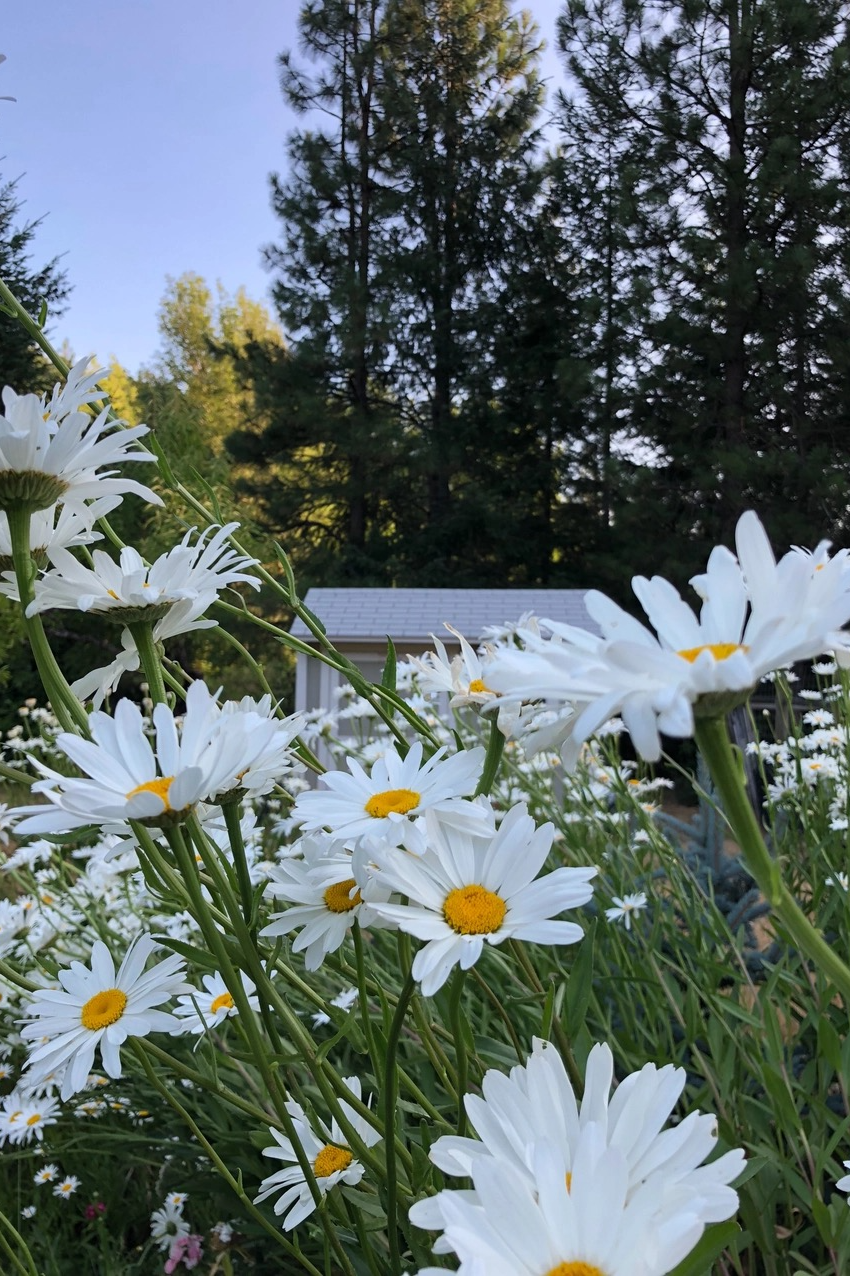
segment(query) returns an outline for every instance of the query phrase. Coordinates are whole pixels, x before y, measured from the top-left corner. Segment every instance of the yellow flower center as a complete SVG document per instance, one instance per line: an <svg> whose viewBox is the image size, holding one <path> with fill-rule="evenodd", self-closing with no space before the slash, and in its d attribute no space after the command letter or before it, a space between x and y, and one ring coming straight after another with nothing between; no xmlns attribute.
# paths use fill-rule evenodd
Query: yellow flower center
<svg viewBox="0 0 850 1276"><path fill-rule="evenodd" d="M390 813L406 814L417 806L421 799L421 794L408 789L394 789L373 795L366 803L365 810L372 817L378 819L387 817Z"/></svg>
<svg viewBox="0 0 850 1276"><path fill-rule="evenodd" d="M568 1171L565 1176L565 1179L567 1191L569 1194L571 1191L572 1177L572 1173Z"/></svg>
<svg viewBox="0 0 850 1276"><path fill-rule="evenodd" d="M580 1260L573 1260L560 1263L548 1272L545 1276L607 1276L602 1270L596 1266Z"/></svg>
<svg viewBox="0 0 850 1276"><path fill-rule="evenodd" d="M344 913L352 910L363 901L359 888L352 897L351 891L356 885L355 879L351 878L331 885L324 892L323 899L328 910L334 913Z"/></svg>
<svg viewBox="0 0 850 1276"><path fill-rule="evenodd" d="M473 884L451 891L444 901L443 910L444 917L449 926L459 934L472 935L488 934L497 931L503 922L507 909L505 902L500 896L478 884Z"/></svg>
<svg viewBox="0 0 850 1276"><path fill-rule="evenodd" d="M81 1022L85 1028L94 1031L104 1028L116 1022L122 1015L127 1004L127 996L121 989L113 988L98 993L87 1001L81 1009Z"/></svg>
<svg viewBox="0 0 850 1276"><path fill-rule="evenodd" d="M215 998L211 1003L210 1010L212 1014L216 1014L221 1008L232 1009L234 1006L234 1001L232 996L227 990Z"/></svg>
<svg viewBox="0 0 850 1276"><path fill-rule="evenodd" d="M316 1178L328 1177L336 1172L344 1170L351 1164L353 1157L349 1150L329 1144L323 1147L316 1157L313 1166L313 1171Z"/></svg>
<svg viewBox="0 0 850 1276"><path fill-rule="evenodd" d="M749 647L733 643L721 643L717 644L708 644L688 649L677 650L678 655L689 663L694 663L703 651L709 651L716 661L724 660L738 651L747 651Z"/></svg>
<svg viewBox="0 0 850 1276"><path fill-rule="evenodd" d="M169 791L175 777L158 777L136 787L125 795L128 800L142 792L151 792L161 799L167 812L172 810L168 797Z"/></svg>
<svg viewBox="0 0 850 1276"><path fill-rule="evenodd" d="M488 693L493 694L491 690L482 679L474 679L469 684L469 692L475 694Z"/></svg>
<svg viewBox="0 0 850 1276"><path fill-rule="evenodd" d="M26 1125L30 1127L34 1126L38 1124L42 1121L42 1114L36 1113L27 1118Z"/></svg>

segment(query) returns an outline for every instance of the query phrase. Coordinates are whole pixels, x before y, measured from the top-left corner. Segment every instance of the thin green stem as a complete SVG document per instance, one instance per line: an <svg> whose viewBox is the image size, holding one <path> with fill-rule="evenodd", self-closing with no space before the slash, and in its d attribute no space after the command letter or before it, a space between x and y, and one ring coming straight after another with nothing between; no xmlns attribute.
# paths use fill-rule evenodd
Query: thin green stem
<svg viewBox="0 0 850 1276"><path fill-rule="evenodd" d="M250 1117L261 1125L266 1124L275 1119L273 1115L244 1099L219 1081L209 1077L195 1069L189 1067L147 1039L141 1039L141 1045L144 1050L166 1069L198 1086L215 1094L228 1104Z"/></svg>
<svg viewBox="0 0 850 1276"><path fill-rule="evenodd" d="M0 1229L0 1246L14 1265L17 1270L27 1276L38 1276L37 1270L28 1247L23 1238L5 1214L0 1211L0 1225L9 1231L24 1251L27 1261L26 1266L15 1253Z"/></svg>
<svg viewBox="0 0 850 1276"><path fill-rule="evenodd" d="M388 1033L384 1074L383 1099L384 1112L387 1198L387 1229L390 1252L390 1268L393 1273L400 1273L402 1269L399 1247L397 1218L398 1198L395 1145L397 1091L396 1058L402 1029L407 1008L416 984L408 971Z"/></svg>
<svg viewBox="0 0 850 1276"><path fill-rule="evenodd" d="M141 621L127 625L138 651L143 672L148 683L150 697L154 704L168 704L162 666L157 652L153 634L153 627L149 622Z"/></svg>
<svg viewBox="0 0 850 1276"><path fill-rule="evenodd" d="M85 736L89 734L88 715L68 684L56 660L45 633L40 615L27 616L27 609L34 596L33 582L35 566L30 553L30 527L31 513L28 508L17 506L6 510L12 549L12 558L26 632L43 685L57 718L65 730L77 734L81 731Z"/></svg>
<svg viewBox="0 0 850 1276"><path fill-rule="evenodd" d="M770 856L744 786L742 775L729 738L724 718L697 718L695 733L696 743L706 761L728 822L741 850L743 860L769 905L782 922L795 944L832 982L840 992L846 1003L850 1005L850 969L807 917L783 882L779 864Z"/></svg>
<svg viewBox="0 0 850 1276"><path fill-rule="evenodd" d="M379 1081L381 1076L380 1065L381 1060L377 1047L371 1015L367 985L364 949L362 933L359 922L355 920L352 929L356 965L360 1015L375 1078Z"/></svg>
<svg viewBox="0 0 850 1276"><path fill-rule="evenodd" d="M304 1268L314 1276L322 1276L321 1272L300 1253L277 1228L272 1225L255 1205L225 1164L186 1108L179 1102L173 1091L162 1082L153 1067L141 1041L131 1037L130 1043L146 1074L148 1081L160 1095L181 1118L253 1219L291 1256L298 1259Z"/></svg>
<svg viewBox="0 0 850 1276"><path fill-rule="evenodd" d="M450 995L449 1007L450 1021L454 1040L457 1075L457 1135L463 1137L466 1132L467 1119L464 1101L468 1082L468 1060L463 1019L462 996L466 972L457 967L454 974Z"/></svg>
<svg viewBox="0 0 850 1276"><path fill-rule="evenodd" d="M253 894L247 857L240 821L240 805L238 801L231 801L221 804L234 862L244 918L252 944L256 947L257 929L253 906Z"/></svg>
<svg viewBox="0 0 850 1276"><path fill-rule="evenodd" d="M553 1031L558 1049L577 1097L581 1097L584 1089L584 1081L574 1057L570 1040L559 1019L556 1015L553 1020ZM510 940L510 947L532 990L542 998L545 998L545 990L528 956L523 943L518 940Z"/></svg>

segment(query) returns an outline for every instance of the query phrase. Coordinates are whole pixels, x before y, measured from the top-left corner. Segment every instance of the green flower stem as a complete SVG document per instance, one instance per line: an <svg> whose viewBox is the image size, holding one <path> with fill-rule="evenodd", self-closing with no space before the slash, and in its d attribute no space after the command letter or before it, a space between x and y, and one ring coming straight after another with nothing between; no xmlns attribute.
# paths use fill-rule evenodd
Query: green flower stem
<svg viewBox="0 0 850 1276"><path fill-rule="evenodd" d="M4 282L0 278L0 308L18 321L58 370L65 380L70 370L70 366L59 354L47 339L38 323L22 305Z"/></svg>
<svg viewBox="0 0 850 1276"><path fill-rule="evenodd" d="M148 622L142 621L129 624L128 627L139 654L141 666L148 684L150 697L154 704L168 704L162 667L153 636L153 626Z"/></svg>
<svg viewBox="0 0 850 1276"><path fill-rule="evenodd" d="M455 1048L457 1075L457 1120L456 1133L460 1138L466 1134L467 1119L464 1101L468 1082L468 1059L464 1029L462 1001L462 995L466 972L458 967L454 973L449 1005L450 1019Z"/></svg>
<svg viewBox="0 0 850 1276"><path fill-rule="evenodd" d="M481 777L475 792L475 796L490 795L497 774L504 750L505 739L494 718L490 724L490 731L484 765Z"/></svg>
<svg viewBox="0 0 850 1276"><path fill-rule="evenodd" d="M516 1052L519 1063L524 1065L527 1057L511 1019L502 1001L485 980L476 967L473 967L470 972L501 1020Z"/></svg>
<svg viewBox="0 0 850 1276"><path fill-rule="evenodd" d="M18 971L4 960L0 957L0 977L6 980L10 983L26 992L30 993L34 992L43 986L35 983L27 979Z"/></svg>
<svg viewBox="0 0 850 1276"><path fill-rule="evenodd" d="M313 1276L322 1276L321 1272L298 1251L280 1230L270 1223L261 1210L257 1208L240 1183L232 1174L186 1108L179 1101L173 1091L162 1082L154 1069L142 1042L135 1038L130 1038L130 1043L151 1085L179 1116L197 1140L225 1180L234 1192L249 1215ZM355 1276L343 1251L345 1270Z"/></svg>
<svg viewBox="0 0 850 1276"><path fill-rule="evenodd" d="M169 1072L188 1080L197 1086L213 1093L230 1105L250 1117L261 1126L269 1124L275 1117L270 1113L244 1099L228 1087L196 1070L189 1067L147 1039L138 1039L142 1048L155 1062Z"/></svg>
<svg viewBox="0 0 850 1276"><path fill-rule="evenodd" d="M0 762L0 777L12 783L24 786L31 787L35 782L35 777Z"/></svg>
<svg viewBox="0 0 850 1276"><path fill-rule="evenodd" d="M375 1078L380 1084L381 1076L381 1056L378 1050L369 1006L363 938L359 922L355 919L352 929L356 965L360 1015Z"/></svg>
<svg viewBox="0 0 850 1276"><path fill-rule="evenodd" d="M257 937L256 921L253 916L253 892L245 847L241 829L240 816L240 804L237 800L221 804L234 861L244 917L252 944L256 947Z"/></svg>
<svg viewBox="0 0 850 1276"><path fill-rule="evenodd" d="M41 680L58 720L66 731L89 736L88 715L68 684L57 662L47 639L40 616L27 617L26 611L34 596L33 585L34 565L30 552L30 528L31 512L28 508L17 506L6 510L12 548L13 563L26 632Z"/></svg>
<svg viewBox="0 0 850 1276"><path fill-rule="evenodd" d="M22 1249L27 1261L24 1263L13 1250L3 1234L3 1230L0 1230L0 1250L4 1251L17 1270L27 1276L38 1276L38 1272L28 1246L21 1235L4 1213L0 1212L0 1228L8 1231Z"/></svg>
<svg viewBox="0 0 850 1276"><path fill-rule="evenodd" d="M344 1133L349 1145L363 1163L379 1175L382 1171L381 1160L365 1145L339 1105L338 1097L345 1099L363 1118L383 1135L383 1127L373 1112L349 1092L342 1079L326 1061L319 1061L313 1040L298 1017L281 997L274 986L251 938L237 902L217 860L217 848L207 840L197 820L193 818L187 823L190 834L210 871L215 889L227 909L231 926L259 995L263 1022L275 1053L283 1052L278 1029L270 1013L272 1007L281 1019L302 1060L310 1071L328 1106ZM401 1155L410 1161L408 1149L401 1149Z"/></svg>
<svg viewBox="0 0 850 1276"><path fill-rule="evenodd" d="M553 1017L553 1031L557 1046L577 1098L582 1096L584 1088L584 1081L573 1054L571 1043L558 1017ZM531 989L542 998L545 998L545 990L529 958L524 944L518 940L509 940L510 948L524 974Z"/></svg>
<svg viewBox="0 0 850 1276"><path fill-rule="evenodd" d="M696 719L695 741L706 761L723 808L745 864L771 908L776 913L796 945L832 982L841 994L846 1004L850 1004L850 970L806 916L782 880L779 865L769 854L757 820L746 794L741 773L730 742L724 717Z"/></svg>
<svg viewBox="0 0 850 1276"><path fill-rule="evenodd" d="M402 1273L401 1255L399 1251L397 1218L398 1204L398 1188L396 1168L395 1145L397 1090L396 1058L405 1015L416 984L408 971L390 1027L387 1039L383 1092L384 1123L386 1134L387 1231L390 1250L390 1269L393 1274Z"/></svg>

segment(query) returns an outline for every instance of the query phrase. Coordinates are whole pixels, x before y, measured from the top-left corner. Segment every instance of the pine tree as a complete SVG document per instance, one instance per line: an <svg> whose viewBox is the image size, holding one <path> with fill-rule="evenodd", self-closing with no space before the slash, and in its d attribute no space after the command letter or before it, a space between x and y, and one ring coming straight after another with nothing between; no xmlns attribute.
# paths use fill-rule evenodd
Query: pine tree
<svg viewBox="0 0 850 1276"><path fill-rule="evenodd" d="M639 470L635 500L618 515L635 541L647 540L651 567L679 571L695 567L709 544L730 537L735 517L748 504L761 509L777 538L810 541L816 527L842 520L846 462L838 445L846 411L846 381L834 338L847 319L844 229L847 223L848 184L839 162L850 90L841 5L828 0L802 5L793 0L697 0L658 8L637 0L584 2L569 3L560 28L562 45L587 107L613 112L640 141L641 166L631 224L636 228L635 261L651 263L652 305L644 311L628 412L632 434L643 438L655 462ZM677 564L667 557L691 537L688 561Z"/></svg>
<svg viewBox="0 0 850 1276"><path fill-rule="evenodd" d="M21 219L22 203L18 195L18 181L0 182L0 276L28 312L37 318L43 303L47 304L50 318L55 318L63 313L70 288L56 257L39 268L31 262L32 247L41 220L29 221ZM38 348L15 319L0 311L0 386L9 385L20 393L46 390L55 383L57 376Z"/></svg>
<svg viewBox="0 0 850 1276"><path fill-rule="evenodd" d="M408 530L404 538L407 573L423 583L483 583L482 570L498 579L499 567L479 534L482 512L499 500L483 481L494 440L487 413L479 411L481 390L494 381L492 340L486 321L515 220L527 212L527 171L533 156L542 90L537 75L538 36L527 12L514 17L506 0L388 0L386 24L389 51L380 98L392 144L384 160L394 212L382 250L381 282L392 308L396 393L404 400L412 462L424 479L417 506L408 507Z"/></svg>
<svg viewBox="0 0 850 1276"><path fill-rule="evenodd" d="M385 139L378 99L382 73L384 0L308 0L300 17L301 45L317 65L312 73L299 68L288 52L280 57L281 85L286 102L300 114L323 114L322 127L294 131L288 143L290 167L285 179L273 178L273 201L284 228L284 242L266 249L266 261L275 272L274 303L293 342L286 354L264 359L257 349L250 352L249 369L270 422L264 430L244 431L229 440L231 454L251 468L242 485L260 501L266 526L325 579L380 580L387 549L384 539L391 526L393 492L402 500L403 439L387 390L388 341L381 296L376 284L376 244L385 216L380 168ZM272 464L272 480L262 471Z"/></svg>

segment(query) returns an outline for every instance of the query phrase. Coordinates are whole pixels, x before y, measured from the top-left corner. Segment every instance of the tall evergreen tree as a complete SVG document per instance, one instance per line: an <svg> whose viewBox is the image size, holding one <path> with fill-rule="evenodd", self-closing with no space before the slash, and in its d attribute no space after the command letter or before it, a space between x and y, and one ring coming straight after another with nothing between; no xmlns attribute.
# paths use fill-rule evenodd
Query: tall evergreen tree
<svg viewBox="0 0 850 1276"><path fill-rule="evenodd" d="M249 368L262 403L271 416L267 429L242 432L229 440L232 455L254 467L244 486L260 500L267 525L327 579L380 580L388 550L385 538L391 530L393 492L402 490L403 441L387 394L388 336L381 294L376 281L376 245L385 217L381 170L386 141L379 98L383 70L385 0L307 0L299 17L302 47L316 65L312 72L299 67L288 52L280 57L281 87L286 101L311 124L289 137L289 172L273 179L273 202L284 228L284 242L266 249L266 260L275 273L274 300L293 344L285 356L266 359L254 348ZM261 470L270 462L279 468L271 483Z"/></svg>
<svg viewBox="0 0 850 1276"><path fill-rule="evenodd" d="M735 516L745 504L757 505L778 537L809 540L814 526L840 522L846 461L837 445L846 412L846 378L833 335L847 324L846 273L842 244L848 209L848 182L838 162L850 95L843 6L833 0L693 0L659 8L638 0L573 0L561 21L560 38L578 94L591 110L611 111L640 141L641 166L632 217L639 236L634 259L651 262L652 304L645 309L628 417L656 456L639 474L638 499L617 515L638 541L643 530L663 552L651 565L672 568L663 549L693 538L690 567L719 536L728 539Z"/></svg>
<svg viewBox="0 0 850 1276"><path fill-rule="evenodd" d="M487 381L483 366L494 356L485 318L515 219L527 211L527 171L533 155L542 89L537 76L538 35L527 13L513 15L507 0L388 0L385 20L389 50L380 100L393 141L384 161L394 205L387 241L382 245L382 282L392 305L396 392L404 399L413 461L425 479L418 506L410 505L407 514L424 525L421 532L412 526L405 538L408 567L422 583L481 583L486 561L495 580L500 571L479 534L482 514L498 497L482 483L482 460L496 441L489 432L487 415L474 410L473 396Z"/></svg>
<svg viewBox="0 0 850 1276"><path fill-rule="evenodd" d="M38 317L43 302L47 304L50 317L55 318L63 313L70 288L56 257L39 268L32 263L33 242L41 219L29 222L22 217L22 203L18 194L18 181L0 182L0 276L30 314ZM55 373L39 349L16 320L0 310L0 386L10 385L19 392L40 391L48 388L56 381Z"/></svg>

